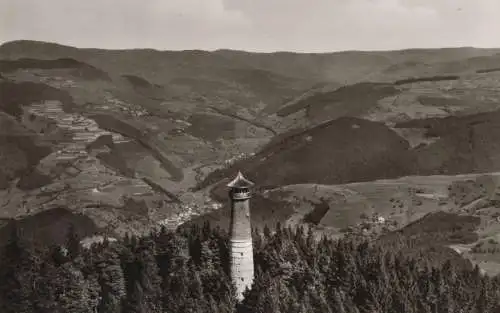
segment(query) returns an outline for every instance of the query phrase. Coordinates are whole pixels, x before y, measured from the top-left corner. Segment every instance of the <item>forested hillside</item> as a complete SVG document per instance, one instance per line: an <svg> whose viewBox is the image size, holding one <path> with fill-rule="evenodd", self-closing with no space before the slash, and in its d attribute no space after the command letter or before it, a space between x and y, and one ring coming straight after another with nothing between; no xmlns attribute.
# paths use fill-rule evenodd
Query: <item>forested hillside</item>
<svg viewBox="0 0 500 313"><path fill-rule="evenodd" d="M417 259L408 259L402 251L409 249L421 249L412 244L418 234L394 240L390 246L351 238L334 241L326 238L315 240L313 234L300 227L294 230L277 225L275 233L271 234L268 228L254 232L256 279L252 290L248 291L243 303L236 306L228 274L228 237L225 232L206 225L172 233L164 229L141 238L127 237L122 241L104 243L92 246L90 250L83 250L74 231L70 228L66 247L30 246L18 236L20 229L15 227L10 242L1 253L0 276L0 313L40 312L45 313L98 313L215 312L264 312L311 313L344 312L348 313L381 312L407 313L454 312L490 313L495 311L500 303L500 279L481 275L478 267L473 267L468 263L454 263L444 257L428 259L424 253Z"/></svg>

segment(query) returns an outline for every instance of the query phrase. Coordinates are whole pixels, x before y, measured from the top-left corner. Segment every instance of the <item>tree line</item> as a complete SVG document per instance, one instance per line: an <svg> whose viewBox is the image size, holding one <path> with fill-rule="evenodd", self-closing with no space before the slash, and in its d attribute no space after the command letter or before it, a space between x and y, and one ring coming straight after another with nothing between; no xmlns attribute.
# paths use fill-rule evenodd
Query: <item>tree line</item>
<svg viewBox="0 0 500 313"><path fill-rule="evenodd" d="M75 228L69 228L66 244L62 246L33 246L19 235L19 229L14 227L10 240L2 249L0 264L0 312L7 313L262 313L446 313L495 313L500 304L500 279L482 275L478 267L462 266L449 261L436 262L421 254L416 259L403 252L410 248L408 242L400 240L390 245L379 244L359 238L330 239L326 237L318 239L310 229L283 227L278 224L274 232L267 228L254 231L255 282L252 288L246 292L244 301L237 304L229 274L229 237L226 231L206 224L172 232L164 228L143 237L128 236L118 241L105 240L83 250Z"/></svg>

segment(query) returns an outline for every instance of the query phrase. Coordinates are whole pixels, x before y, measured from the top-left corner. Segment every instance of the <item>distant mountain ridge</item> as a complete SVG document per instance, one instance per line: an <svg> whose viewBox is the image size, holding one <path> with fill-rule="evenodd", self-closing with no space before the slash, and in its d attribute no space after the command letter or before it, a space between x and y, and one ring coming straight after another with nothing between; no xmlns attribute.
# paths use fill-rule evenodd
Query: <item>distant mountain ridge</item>
<svg viewBox="0 0 500 313"><path fill-rule="evenodd" d="M474 63L474 66L486 65L488 57L500 56L500 49L485 49L465 47L461 48L427 49L411 49L395 51L347 51L327 53L297 53L287 52L261 53L227 50L217 50L213 52L198 50L172 51L164 51L149 49L117 50L91 49L82 49L51 43L21 40L9 42L0 45L0 58L5 59L30 58L47 59L72 57L106 70L113 68L113 63L123 66L122 70L133 69L134 65L144 66L155 62L155 58L163 58L165 62L161 67L171 67L175 65L182 65L200 70L218 67L224 68L247 67L266 70L288 76L342 83L351 81L345 76L350 76L358 80L363 80L364 76L383 70L387 67L404 62L417 66L423 63L434 64L445 62L445 67L452 67L452 64L461 64ZM177 66L175 75L182 74L182 69ZM105 60L115 60L106 64ZM156 72L162 68L156 68Z"/></svg>

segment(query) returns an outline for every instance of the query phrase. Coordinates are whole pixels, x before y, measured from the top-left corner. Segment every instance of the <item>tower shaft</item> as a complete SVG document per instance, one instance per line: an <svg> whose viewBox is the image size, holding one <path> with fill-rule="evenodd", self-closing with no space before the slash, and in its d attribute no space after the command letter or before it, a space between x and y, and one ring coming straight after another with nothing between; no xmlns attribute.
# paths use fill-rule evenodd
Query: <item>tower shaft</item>
<svg viewBox="0 0 500 313"><path fill-rule="evenodd" d="M249 212L249 199L244 200L233 200L231 216L231 237L230 241L231 245L231 277L236 290L236 295L240 302L243 298L243 294L246 288L251 288L253 282L254 276L253 245L252 243L250 217Z"/></svg>
<svg viewBox="0 0 500 313"><path fill-rule="evenodd" d="M243 294L248 287L249 290L252 286L254 278L254 268L253 251L252 234L250 214L250 199L251 197L249 189L253 183L244 178L240 172L238 176L227 186L231 188L229 193L231 201L230 238L230 265L231 277L236 293L236 297L239 301L243 300Z"/></svg>

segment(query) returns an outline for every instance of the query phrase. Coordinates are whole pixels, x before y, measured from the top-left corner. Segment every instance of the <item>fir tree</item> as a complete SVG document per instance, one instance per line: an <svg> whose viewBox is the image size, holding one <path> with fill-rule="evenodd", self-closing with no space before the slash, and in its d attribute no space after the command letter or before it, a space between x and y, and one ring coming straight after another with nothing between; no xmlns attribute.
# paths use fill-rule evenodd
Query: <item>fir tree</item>
<svg viewBox="0 0 500 313"><path fill-rule="evenodd" d="M500 306L500 279L481 275L479 268L456 262L447 262L445 258L436 263L423 251L418 250L418 258L409 258L404 255L408 249L416 249L412 241L398 240L393 251L382 245L344 239L336 241L324 237L311 245L307 244L310 234L300 229L282 228L274 234L264 235L255 251L255 279L252 288L246 291L244 300L236 306L234 288L222 262L229 237L219 229L193 227L187 231L174 233L163 230L138 239L131 237L129 246L119 242L93 245L90 250L80 250L78 258L54 260L54 251L47 248L37 250L30 248L14 232L11 242L2 249L0 273L0 298L1 312L72 313L153 313L157 312L182 313L188 312L249 313L260 312L313 313L317 312L354 313L374 312L379 313L439 313L443 312L494 313ZM199 239L200 249L198 259L187 252L195 241Z"/></svg>
<svg viewBox="0 0 500 313"><path fill-rule="evenodd" d="M82 273L70 263L66 263L57 269L57 278L58 286L56 294L56 299L60 312L75 313L93 313L92 309L89 305L91 301L89 292L88 283L84 278Z"/></svg>
<svg viewBox="0 0 500 313"><path fill-rule="evenodd" d="M98 313L117 313L121 312L123 303L125 296L125 281L123 271L120 265L120 261L117 252L110 249L109 248L97 264L98 276L98 281L101 289L100 298L98 309Z"/></svg>
<svg viewBox="0 0 500 313"><path fill-rule="evenodd" d="M161 279L159 275L159 271L154 254L153 246L151 241L147 240L141 246L138 250L137 253L136 265L139 271L138 274L138 281L141 288L141 295L145 298L140 301L146 309L148 313L152 313L161 312Z"/></svg>
<svg viewBox="0 0 500 313"><path fill-rule="evenodd" d="M66 248L68 252L68 257L72 260L73 260L79 256L80 256L81 250L81 243L80 245L81 238L76 229L74 224L70 224L68 231L68 233L66 243Z"/></svg>
<svg viewBox="0 0 500 313"><path fill-rule="evenodd" d="M19 235L20 229L15 221L12 228L10 240L4 248L1 254L2 258L0 264L0 312L11 313L26 313L33 312L34 308L32 298L34 294L33 287L37 274L36 264L33 258L32 252Z"/></svg>

